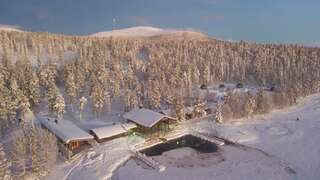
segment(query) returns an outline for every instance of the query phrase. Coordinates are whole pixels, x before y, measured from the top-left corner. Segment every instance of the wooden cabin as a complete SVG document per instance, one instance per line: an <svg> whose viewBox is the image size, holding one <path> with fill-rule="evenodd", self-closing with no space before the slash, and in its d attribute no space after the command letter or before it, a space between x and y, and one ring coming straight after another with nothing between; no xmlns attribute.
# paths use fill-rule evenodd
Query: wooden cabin
<svg viewBox="0 0 320 180"><path fill-rule="evenodd" d="M56 136L58 140L58 145L59 149L66 158L69 159L76 154L90 146L90 140L91 142L94 138L94 137L83 130L81 129L70 121L66 120L59 120L52 118L46 117L44 117L39 119L42 127L46 129Z"/></svg>
<svg viewBox="0 0 320 180"><path fill-rule="evenodd" d="M125 114L123 117L129 121L135 123L138 127L134 130L146 137L157 136L161 136L159 135L164 134L167 132L171 130L171 125L175 123L176 123L176 119L164 114L159 113L148 109L140 108L141 109L136 108Z"/></svg>

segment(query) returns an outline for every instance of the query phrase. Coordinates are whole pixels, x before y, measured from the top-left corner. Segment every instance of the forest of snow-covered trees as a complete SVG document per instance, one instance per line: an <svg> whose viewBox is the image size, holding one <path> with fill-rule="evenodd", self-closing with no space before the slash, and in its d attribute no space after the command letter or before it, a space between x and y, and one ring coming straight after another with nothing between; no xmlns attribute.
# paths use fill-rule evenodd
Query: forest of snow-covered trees
<svg viewBox="0 0 320 180"><path fill-rule="evenodd" d="M16 123L16 115L25 113L29 108L36 113L45 105L50 112L61 118L66 111L71 113L76 110L80 112L80 116L85 107L90 107L97 117L101 116L101 111L110 111L111 105L114 101L122 101L124 105L123 110L127 111L135 107L142 106L157 110L170 107L178 108L183 106L183 98L188 96L194 86L224 82L239 82L262 86L275 87L279 103L284 103L291 104L297 97L319 92L320 88L320 48L314 48L295 45L267 45L242 42L234 43L207 38L191 39L184 39L171 37L135 38L100 38L94 37L54 35L46 33L12 32L2 31L0 37L0 134L4 133L6 129ZM226 103L235 104L236 99L229 98ZM248 103L254 104L248 93ZM257 98L262 97L258 92ZM253 112L247 110L248 114Z"/></svg>
<svg viewBox="0 0 320 180"><path fill-rule="evenodd" d="M17 112L23 112L30 107L35 111L38 104L45 103L50 111L59 116L64 113L66 105L68 112L85 106L91 106L94 112L98 117L102 110L108 110L115 99L121 99L125 105L124 109L128 110L137 106L143 106L154 109L170 106L181 97L187 96L193 86L201 84L208 84L220 82L241 82L255 84L262 86L274 86L279 92L283 92L289 98L306 95L318 91L320 82L320 48L310 48L294 45L264 45L241 42L237 43L230 43L207 38L195 39L180 39L160 37L156 38L101 38L53 35L45 33L32 33L0 32L1 48L0 96L1 100L0 115L2 125L10 123L14 118Z"/></svg>

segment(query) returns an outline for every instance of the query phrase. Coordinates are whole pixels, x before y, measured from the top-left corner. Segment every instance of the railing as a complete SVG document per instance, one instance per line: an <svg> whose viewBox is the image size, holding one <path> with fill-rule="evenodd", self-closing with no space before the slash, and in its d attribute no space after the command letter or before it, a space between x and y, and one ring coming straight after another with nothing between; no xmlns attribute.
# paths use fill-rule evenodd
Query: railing
<svg viewBox="0 0 320 180"><path fill-rule="evenodd" d="M192 129L189 129L189 133L193 135L194 136L198 137L207 141L220 145L220 146L225 144L224 141L223 141L219 139L215 136L208 133L201 133L196 131Z"/></svg>
<svg viewBox="0 0 320 180"><path fill-rule="evenodd" d="M161 165L161 164L150 157L148 157L145 155L137 151L133 151L134 154L136 158L140 160L146 164L147 165L154 169L156 169L161 172L165 170L166 168L165 166Z"/></svg>

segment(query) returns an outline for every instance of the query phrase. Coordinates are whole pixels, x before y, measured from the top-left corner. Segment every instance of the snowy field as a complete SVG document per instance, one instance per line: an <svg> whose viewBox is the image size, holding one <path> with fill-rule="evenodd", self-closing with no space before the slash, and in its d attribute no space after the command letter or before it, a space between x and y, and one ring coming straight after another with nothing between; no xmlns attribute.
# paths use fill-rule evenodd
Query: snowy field
<svg viewBox="0 0 320 180"><path fill-rule="evenodd" d="M126 138L122 138L105 144L101 146L95 146L76 160L72 162L61 164L50 174L44 179L109 179L112 175L114 180L139 179L187 179L207 180L212 179L239 179L256 180L260 179L285 180L318 180L320 176L320 94L316 94L303 99L297 106L279 111L275 111L267 115L262 116L258 116L253 119L243 119L226 124L219 125L213 124L210 120L206 120L192 124L192 127L198 131L208 133L212 133L214 128L221 137L243 144L244 146L222 146L220 151L210 154L199 154L192 149L184 148L170 151L154 158L167 167L165 171L161 172L156 171L137 164L134 160L130 160L125 164L124 163L130 158L130 152L128 147ZM122 164L124 165L118 169L116 168Z"/></svg>

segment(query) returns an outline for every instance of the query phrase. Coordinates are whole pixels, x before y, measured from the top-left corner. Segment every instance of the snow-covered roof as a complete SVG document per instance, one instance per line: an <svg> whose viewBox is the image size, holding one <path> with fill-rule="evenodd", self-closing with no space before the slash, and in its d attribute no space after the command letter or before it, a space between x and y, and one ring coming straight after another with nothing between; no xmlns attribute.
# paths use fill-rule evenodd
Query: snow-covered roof
<svg viewBox="0 0 320 180"><path fill-rule="evenodd" d="M123 123L122 126L124 129L128 131L129 130L137 127L137 125L136 124L131 122L126 122L128 123Z"/></svg>
<svg viewBox="0 0 320 180"><path fill-rule="evenodd" d="M99 139L109 138L114 136L122 134L127 132L127 130L123 128L121 124L115 124L117 125L105 126L101 127L92 129L91 130L97 137Z"/></svg>
<svg viewBox="0 0 320 180"><path fill-rule="evenodd" d="M58 120L58 123L56 123L54 118L43 117L39 119L41 124L54 134L65 143L67 144L72 141L78 140L90 140L95 138L71 122L67 120Z"/></svg>
<svg viewBox="0 0 320 180"><path fill-rule="evenodd" d="M145 127L149 127L149 128L153 126L164 118L174 119L174 118L148 109L141 108L141 109L136 108L134 109L133 109L129 112L125 114L124 115L123 117L136 123L140 125Z"/></svg>

